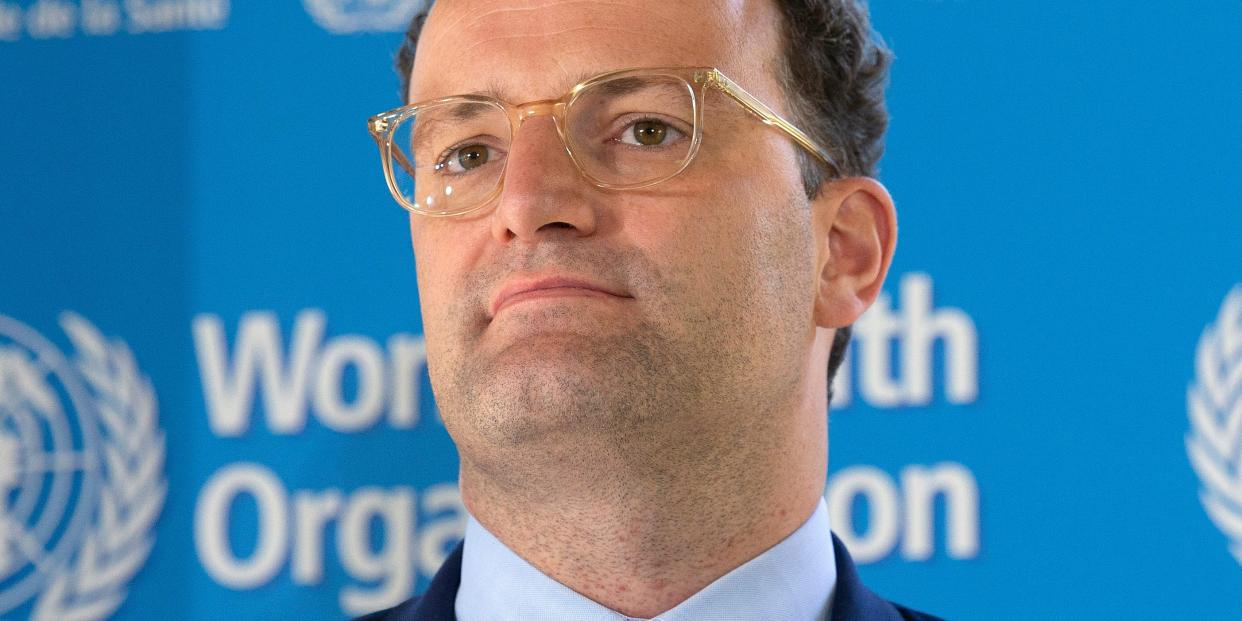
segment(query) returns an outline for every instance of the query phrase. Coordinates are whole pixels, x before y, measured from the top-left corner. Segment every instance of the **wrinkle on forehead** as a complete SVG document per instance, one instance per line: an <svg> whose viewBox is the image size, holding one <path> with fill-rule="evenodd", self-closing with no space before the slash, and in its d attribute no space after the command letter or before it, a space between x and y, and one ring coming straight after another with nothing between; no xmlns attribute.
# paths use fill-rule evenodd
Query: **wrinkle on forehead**
<svg viewBox="0 0 1242 621"><path fill-rule="evenodd" d="M600 16L606 15L608 6L624 10L637 8L634 2L608 2L601 0L556 0L540 2L524 1L520 0L503 2L496 0L485 1L486 9L472 12L465 9L471 2L464 0L441 0L434 5L436 9L446 5L452 5L460 14L453 17L453 21L445 24L440 33L452 32L456 30L467 31L498 22L527 23L532 17L538 20L543 16L562 14L566 11L578 8L587 9L596 9L590 12ZM708 2L711 8L718 9L738 3L734 2ZM542 37L572 30L572 29L539 33ZM656 7L673 7L673 2L663 2L652 5ZM524 3L527 6L512 6ZM461 23L469 18L468 24Z"/></svg>
<svg viewBox="0 0 1242 621"><path fill-rule="evenodd" d="M770 0L691 1L523 0L439 0L434 6L420 42L410 87L411 101L477 90L486 81L519 100L556 97L585 77L612 70L638 66L671 65L715 65L727 70L730 65L754 65L754 54L768 47L769 28L760 27L776 14ZM492 55L481 70L490 74L476 77L463 74L471 65L470 54ZM446 65L460 70L451 72L436 69Z"/></svg>

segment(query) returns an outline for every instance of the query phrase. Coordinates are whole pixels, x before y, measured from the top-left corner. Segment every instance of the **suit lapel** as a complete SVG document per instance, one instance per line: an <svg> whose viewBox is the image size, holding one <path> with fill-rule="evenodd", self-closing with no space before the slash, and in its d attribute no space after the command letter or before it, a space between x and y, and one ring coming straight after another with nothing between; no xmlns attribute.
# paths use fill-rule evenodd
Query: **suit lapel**
<svg viewBox="0 0 1242 621"><path fill-rule="evenodd" d="M876 595L863 585L846 547L834 534L833 538L835 559L837 570L837 581L832 601L830 621L902 621L902 617L892 604Z"/></svg>
<svg viewBox="0 0 1242 621"><path fill-rule="evenodd" d="M404 614L399 617L397 621L456 621L455 610L455 600L460 585L462 556L464 545L464 540L455 547L433 578L428 590Z"/></svg>

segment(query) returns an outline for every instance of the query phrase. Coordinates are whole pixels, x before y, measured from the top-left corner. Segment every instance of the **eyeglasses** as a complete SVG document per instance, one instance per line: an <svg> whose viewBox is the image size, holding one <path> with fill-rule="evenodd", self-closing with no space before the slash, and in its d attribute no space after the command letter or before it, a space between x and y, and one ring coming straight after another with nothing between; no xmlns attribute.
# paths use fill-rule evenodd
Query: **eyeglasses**
<svg viewBox="0 0 1242 621"><path fill-rule="evenodd" d="M632 69L606 73L581 82L560 98L514 105L489 96L462 95L414 103L369 118L368 127L380 150L383 168L390 191L400 205L411 212L431 216L462 215L478 209L495 199L502 190L508 152L518 128L531 117L551 115L564 149L582 176L596 187L617 190L645 188L665 181L684 171L698 152L702 139L703 102L708 89L717 89L767 124L779 128L831 170L838 171L830 152L713 67Z"/></svg>

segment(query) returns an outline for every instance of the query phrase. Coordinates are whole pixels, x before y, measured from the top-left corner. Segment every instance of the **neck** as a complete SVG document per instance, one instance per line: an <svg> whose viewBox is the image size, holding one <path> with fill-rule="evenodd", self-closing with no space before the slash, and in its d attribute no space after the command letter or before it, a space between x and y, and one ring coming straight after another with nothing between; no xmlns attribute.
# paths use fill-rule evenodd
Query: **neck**
<svg viewBox="0 0 1242 621"><path fill-rule="evenodd" d="M723 575L786 538L812 514L824 489L827 456L825 411L806 402L794 412L772 412L770 416L738 415L738 419L766 421L760 428L737 426L728 414L720 414L713 434L701 429L661 434L662 443L649 436L607 441L560 437L537 449L528 446L488 463L504 465L493 468L462 455L461 484L464 502L474 517L503 543L543 573L592 600L627 616L649 618L666 612Z"/></svg>

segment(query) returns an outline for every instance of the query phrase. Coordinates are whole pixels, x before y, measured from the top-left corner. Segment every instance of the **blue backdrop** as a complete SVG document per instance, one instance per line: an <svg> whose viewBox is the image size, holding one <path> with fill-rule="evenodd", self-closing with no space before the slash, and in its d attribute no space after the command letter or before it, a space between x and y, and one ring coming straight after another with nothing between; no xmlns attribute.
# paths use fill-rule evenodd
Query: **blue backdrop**
<svg viewBox="0 0 1242 621"><path fill-rule="evenodd" d="M436 415L427 379L406 215L388 196L364 118L400 104L391 65L412 1L0 0L0 618L338 619L393 603L422 588L463 530L454 449ZM892 120L881 178L897 200L902 237L885 295L859 324L831 419L830 507L834 526L862 563L863 579L884 595L957 620L1081 618L1227 619L1242 609L1242 257L1239 176L1242 170L1241 4L942 0L874 0L872 20L896 53L889 98Z"/></svg>

